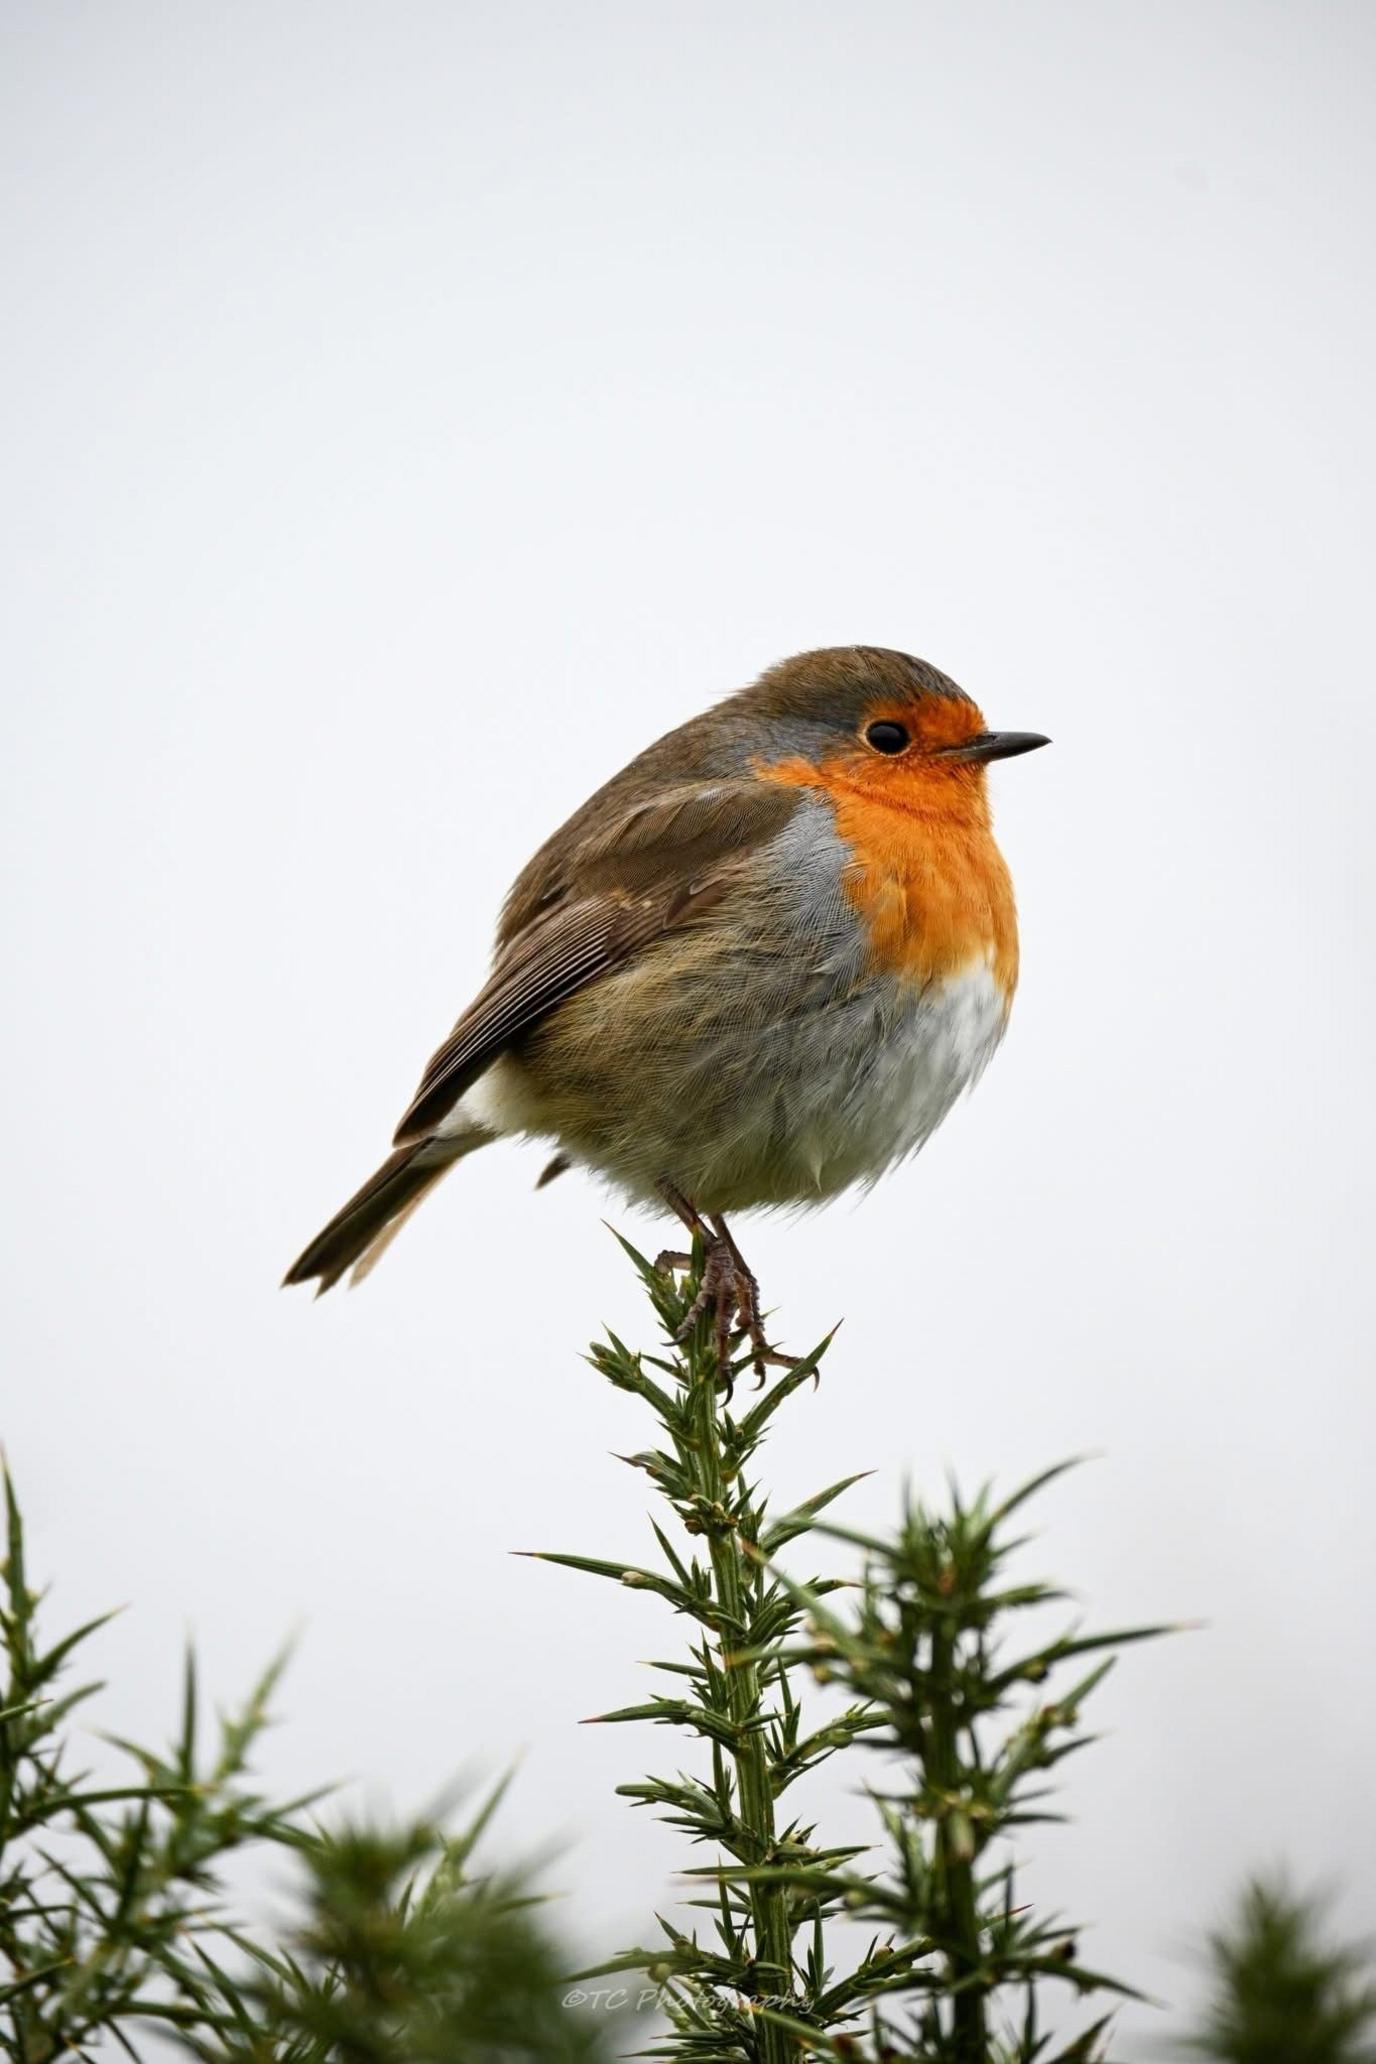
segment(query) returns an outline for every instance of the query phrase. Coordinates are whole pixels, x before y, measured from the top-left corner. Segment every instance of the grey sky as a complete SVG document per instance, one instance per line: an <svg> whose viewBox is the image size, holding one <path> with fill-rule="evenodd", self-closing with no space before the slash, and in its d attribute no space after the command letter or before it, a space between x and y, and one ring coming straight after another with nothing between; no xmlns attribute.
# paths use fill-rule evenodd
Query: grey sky
<svg viewBox="0 0 1376 2064"><path fill-rule="evenodd" d="M644 1330L597 1188L575 1175L535 1198L536 1151L497 1149L456 1174L355 1297L279 1295L282 1267L380 1155L423 1059L481 977L498 897L535 842L633 749L790 650L853 639L914 649L963 681L997 725L1049 731L1055 749L991 776L1023 915L1024 981L1004 1052L924 1155L860 1205L740 1230L795 1347L847 1315L825 1379L772 1449L782 1496L876 1464L848 1506L857 1521L889 1516L902 1477L1012 1480L1070 1452L1104 1452L1045 1501L1038 1565L1072 1584L1100 1623L1197 1617L1209 1628L1129 1659L1101 1698L1110 1736L1072 1772L1073 1826L1038 1845L1038 1890L1097 1921L1093 1958L1170 1997L1188 1987L1174 1954L1247 1865L1284 1853L1305 1873L1347 1873L1349 1920L1372 1926L1372 1512L1371 687L1373 12L1363 5L43 6L4 10L6 723L6 1443L64 1616L133 1601L104 1644L119 1732L160 1731L188 1625L227 1697L293 1626L306 1630L269 1763L282 1783L353 1771L415 1805L462 1762L528 1750L506 1822L512 1844L560 1828L574 1844L558 1870L597 1943L661 1901L676 1842L610 1795L671 1745L573 1724L645 1685L633 1661L670 1640L650 1604L506 1555L526 1545L628 1553L646 1541L642 1481L608 1458L645 1428L578 1360L599 1322Z"/></svg>

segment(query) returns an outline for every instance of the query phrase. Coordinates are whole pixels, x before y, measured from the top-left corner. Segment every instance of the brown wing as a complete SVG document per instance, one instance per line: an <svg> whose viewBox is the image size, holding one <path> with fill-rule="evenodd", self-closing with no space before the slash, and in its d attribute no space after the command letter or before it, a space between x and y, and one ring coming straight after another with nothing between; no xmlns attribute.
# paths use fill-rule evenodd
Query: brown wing
<svg viewBox="0 0 1376 2064"><path fill-rule="evenodd" d="M521 879L523 897L532 914L501 946L491 977L431 1060L394 1138L399 1147L426 1137L506 1046L574 992L625 963L652 940L703 915L732 884L740 858L777 834L799 803L798 790L752 779L687 785L639 800L573 843L555 838Z"/></svg>

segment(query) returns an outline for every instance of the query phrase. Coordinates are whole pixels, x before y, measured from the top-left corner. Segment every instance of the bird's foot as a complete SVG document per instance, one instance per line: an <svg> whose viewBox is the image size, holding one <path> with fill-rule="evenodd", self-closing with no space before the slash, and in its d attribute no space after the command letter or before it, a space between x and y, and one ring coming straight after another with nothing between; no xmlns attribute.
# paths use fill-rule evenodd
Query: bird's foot
<svg viewBox="0 0 1376 2064"><path fill-rule="evenodd" d="M730 1364L733 1352L748 1341L751 1365L762 1387L769 1366L794 1367L797 1359L774 1349L765 1334L757 1280L745 1261L724 1218L715 1214L709 1225L685 1199L668 1192L672 1207L702 1242L702 1273L697 1293L674 1336L682 1344L710 1311L714 1352L729 1393L732 1379ZM667 1250L656 1259L658 1268L680 1269L691 1265L692 1256Z"/></svg>

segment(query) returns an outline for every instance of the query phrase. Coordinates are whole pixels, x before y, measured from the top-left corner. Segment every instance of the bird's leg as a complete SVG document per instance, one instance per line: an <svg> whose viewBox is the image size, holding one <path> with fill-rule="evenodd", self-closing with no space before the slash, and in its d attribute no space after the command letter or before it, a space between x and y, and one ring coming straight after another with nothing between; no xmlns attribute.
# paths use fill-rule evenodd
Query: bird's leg
<svg viewBox="0 0 1376 2064"><path fill-rule="evenodd" d="M682 1344L709 1309L713 1315L713 1343L716 1360L729 1396L732 1379L730 1368L732 1333L739 1309L735 1289L735 1265L729 1249L716 1228L708 1223L684 1194L667 1182L661 1186L664 1200L702 1248L702 1275L697 1293L674 1337ZM657 1258L657 1266L668 1269L690 1267L693 1256L666 1251Z"/></svg>
<svg viewBox="0 0 1376 2064"><path fill-rule="evenodd" d="M668 1275L677 1272L686 1272L691 1268L693 1258L691 1253L681 1250L663 1249L655 1256L654 1267L660 1274Z"/></svg>
<svg viewBox="0 0 1376 2064"><path fill-rule="evenodd" d="M661 1185L661 1195L692 1237L701 1237L705 1249L711 1242L711 1231L687 1198L671 1184L666 1182ZM690 1252L666 1249L657 1254L655 1268L664 1273L691 1268L692 1256Z"/></svg>
<svg viewBox="0 0 1376 2064"><path fill-rule="evenodd" d="M712 1224L718 1240L725 1248L730 1258L733 1279L732 1286L736 1314L739 1318L743 1336L749 1339L752 1351L752 1362L759 1387L764 1385L768 1365L789 1368L796 1366L797 1358L774 1349L767 1340L759 1305L759 1288L757 1280L741 1253L724 1216L714 1213Z"/></svg>
<svg viewBox="0 0 1376 2064"><path fill-rule="evenodd" d="M704 1252L700 1288L674 1337L681 1343L688 1338L700 1319L708 1312L712 1313L714 1354L729 1400L733 1378L730 1362L733 1345L741 1336L733 1332L738 1313L734 1267L728 1250L718 1236L710 1234Z"/></svg>
<svg viewBox="0 0 1376 2064"><path fill-rule="evenodd" d="M663 1199L691 1235L701 1236L706 1243L711 1237L711 1230L702 1216L688 1198L670 1182L665 1181L658 1186Z"/></svg>
<svg viewBox="0 0 1376 2064"><path fill-rule="evenodd" d="M708 1223L683 1194L667 1183L661 1189L666 1202L693 1235L702 1241L703 1267L699 1289L675 1336L681 1342L687 1338L701 1318L712 1311L714 1348L719 1366L726 1371L733 1346L749 1339L752 1363L760 1383L764 1382L767 1365L793 1366L793 1359L775 1352L766 1339L760 1314L756 1279L747 1265L723 1216L715 1214ZM681 1267L689 1257L664 1252L657 1260L660 1267Z"/></svg>

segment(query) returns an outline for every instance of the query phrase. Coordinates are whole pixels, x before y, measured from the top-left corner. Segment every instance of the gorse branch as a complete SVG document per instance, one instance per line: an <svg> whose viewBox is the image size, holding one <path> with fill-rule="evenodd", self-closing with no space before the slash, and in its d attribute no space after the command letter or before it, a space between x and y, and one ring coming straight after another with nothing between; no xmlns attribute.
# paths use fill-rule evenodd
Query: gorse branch
<svg viewBox="0 0 1376 2064"><path fill-rule="evenodd" d="M736 1369L718 1364L710 1315L704 1315L683 1347L667 1356L637 1356L613 1336L592 1348L592 1362L612 1383L649 1403L663 1433L663 1445L623 1459L645 1473L668 1508L681 1548L657 1522L654 1529L664 1564L657 1570L555 1554L545 1559L655 1592L698 1629L687 1658L659 1663L680 1689L600 1716L606 1722L642 1720L683 1729L705 1745L705 1776L653 1778L619 1787L624 1797L653 1806L692 1840L725 1852L739 1868L737 1877L713 1871L708 1941L663 1921L663 1942L616 1957L603 1970L644 1969L665 1981L663 1999L678 2032L675 2047L708 2064L715 2058L782 2060L797 2048L787 2030L762 2009L808 2012L798 1995L795 1939L804 1923L816 1931L840 1901L821 1881L851 1861L853 1850L817 1848L812 1829L787 1812L786 1795L795 1780L870 1723L860 1710L845 1715L822 1734L805 1738L786 1660L754 1661L753 1652L783 1642L798 1626L801 1613L767 1565L767 1552L808 1529L813 1513L839 1495L853 1478L828 1487L799 1512L773 1525L747 1471L776 1410L813 1377L826 1345L776 1379L748 1408L732 1414L730 1388ZM659 1269L627 1246L671 1344L683 1326L699 1287L701 1263L687 1276ZM782 1867L817 1871L817 1888L802 1896L778 1874Z"/></svg>
<svg viewBox="0 0 1376 2064"><path fill-rule="evenodd" d="M306 1818L310 1800L273 1804L251 1783L249 1769L278 1673L269 1670L242 1709L221 1720L206 1751L194 1660L188 1658L177 1738L165 1753L116 1742L131 1767L124 1783L97 1782L73 1767L72 1723L101 1686L61 1690L58 1681L102 1622L94 1621L45 1647L38 1630L38 1598L28 1586L20 1508L5 1478L7 1547L0 1624L6 1675L0 1689L0 2055L22 2064L88 2056L112 2042L137 2059L152 2028L208 2064L450 2064L582 2064L597 2051L592 2029L559 2006L560 1958L530 1911L530 1896L519 1880L475 1875L471 1856L492 1802L456 1837L424 1823L396 1830L347 1827L328 1833ZM243 1930L228 1903L224 1873L232 1855L254 1845L295 1864L301 1885L296 1920L283 1941L269 1946Z"/></svg>
<svg viewBox="0 0 1376 2064"><path fill-rule="evenodd" d="M617 1955L601 1971L642 1969L661 1979L671 2029L655 2053L695 2064L775 2064L807 2052L886 2064L901 2056L947 2064L1067 2064L1101 2054L1108 2019L1101 2017L1059 2050L1039 2026L1039 1987L1051 1980L1078 1996L1126 1989L1080 1962L1074 1931L1015 1902L1007 1838L1038 1818L1046 1775L1083 1743L1079 1711L1111 1663L1110 1649L1159 1629L1104 1635L1067 1634L1006 1653L1024 1617L1058 1597L1048 1586L1007 1581L1011 1516L1055 1471L996 1505L989 1494L936 1515L909 1499L893 1537L858 1536L819 1518L857 1478L846 1476L776 1518L750 1470L773 1417L815 1375L828 1342L740 1407L734 1389L751 1355L718 1352L708 1314L690 1326L704 1262L652 1264L628 1246L667 1346L638 1354L613 1335L590 1351L595 1368L652 1410L661 1443L624 1459L645 1473L666 1510L652 1525L661 1560L650 1567L555 1553L545 1559L655 1593L697 1628L687 1654L654 1664L677 1688L600 1717L674 1727L700 1743L700 1773L647 1778L618 1787L716 1855L693 1870L712 1921L687 1929L662 1919L662 1940ZM792 1785L833 1756L885 1752L885 1789L873 1791L885 1863L853 1845L829 1845L792 1809ZM811 1535L859 1559L859 1577L793 1578L779 1557ZM847 1696L842 1710L810 1731L804 1722L804 1682L829 1684ZM846 1968L841 1959L853 1936L841 1922L869 1924L868 1947ZM1091 1664L1052 1700L1047 1680L1083 1659Z"/></svg>
<svg viewBox="0 0 1376 2064"><path fill-rule="evenodd" d="M829 1342L758 1389L736 1390L755 1349L720 1339L720 1315L700 1306L704 1255L653 1265L628 1247L662 1335L656 1352L637 1352L613 1336L591 1350L594 1367L651 1414L652 1444L624 1458L652 1487L654 1552L642 1563L554 1553L545 1559L661 1598L689 1639L656 1665L659 1689L600 1716L604 1723L646 1722L688 1739L693 1765L619 1786L687 1837L688 1914L598 1968L647 1974L670 2024L651 2052L676 2064L903 2064L1087 2064L1104 2056L1109 2016L1081 2002L1124 1989L1080 1960L1076 1930L1014 1897L1012 1841L1044 1815L1047 1781L1085 1741L1081 1712L1122 1645L1159 1630L1045 1635L1045 1610L1060 1594L1010 1573L1014 1521L1055 1470L999 1502L989 1491L933 1511L909 1496L891 1534L859 1534L832 1519L853 1473L778 1511L760 1483L759 1454L778 1413L808 1395ZM278 1676L270 1669L240 1710L207 1728L191 1658L173 1745L160 1752L116 1741L126 1767L116 1782L74 1768L73 1728L98 1686L64 1684L99 1620L45 1644L27 1577L20 1509L6 1483L7 1547L0 1617L0 2054L22 2064L89 2056L113 2042L137 2059L150 2029L209 2064L601 2064L597 2026L569 2010L566 1969L521 1877L479 1871L474 1850L494 1799L457 1836L424 1822L398 1828L317 1825L308 1799L276 1803L254 1782L251 1768ZM1237 2009L1265 2006L1266 1944L1284 1924L1322 2041L1294 2057L1358 2059L1370 2007L1348 1964L1310 1954L1295 1921L1253 1900L1247 1937L1226 1947ZM228 1859L249 1845L294 1867L295 1915L272 1940L244 1927L228 1899ZM810 1774L838 1756L845 1774L865 1775L875 1817L871 1843L827 1841L804 1805ZM1068 2004L1076 2030L1043 2026L1047 1997ZM1207 2053L1263 2064L1275 2053L1241 2043ZM833 1564L797 1574L800 1551ZM1219 2043L1244 2022L1214 2021Z"/></svg>
<svg viewBox="0 0 1376 2064"><path fill-rule="evenodd" d="M1210 1933L1205 1947L1211 1989L1200 2025L1182 2046L1185 2054L1226 2064L1376 2064L1376 1967L1372 1945L1336 1941L1326 1923L1323 1898L1302 1893L1275 1872L1249 1880L1225 1923Z"/></svg>
<svg viewBox="0 0 1376 2064"><path fill-rule="evenodd" d="M532 1913L530 1894L518 1878L472 1874L471 1856L492 1801L460 1836L445 1836L424 1823L392 1830L349 1824L304 1850L306 1879L301 1916L283 1944L247 1944L252 1964L228 1974L203 1956L200 1990L212 2022L190 2033L188 2045L209 2064L459 2064L589 2064L600 2055L596 2029L561 2006L561 1961Z"/></svg>

